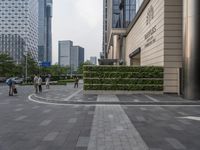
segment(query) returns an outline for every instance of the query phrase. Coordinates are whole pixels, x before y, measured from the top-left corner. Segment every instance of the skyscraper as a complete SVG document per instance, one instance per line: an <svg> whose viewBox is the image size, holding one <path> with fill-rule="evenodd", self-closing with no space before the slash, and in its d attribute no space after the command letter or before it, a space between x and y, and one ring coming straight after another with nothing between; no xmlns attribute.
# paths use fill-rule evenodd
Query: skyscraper
<svg viewBox="0 0 200 150"><path fill-rule="evenodd" d="M39 33L38 31L39 40L38 49L39 57L39 61L44 62L52 62L52 0L39 0L39 22L38 27Z"/></svg>
<svg viewBox="0 0 200 150"><path fill-rule="evenodd" d="M73 46L73 42L68 40L69 41L59 41L59 61L58 61L60 66L69 66L70 68L70 72L72 73L77 70L80 65L80 64L84 62L84 48L83 48L79 46Z"/></svg>
<svg viewBox="0 0 200 150"><path fill-rule="evenodd" d="M90 58L90 62L95 65L97 64L97 57L93 57L95 56L91 57Z"/></svg>
<svg viewBox="0 0 200 150"><path fill-rule="evenodd" d="M71 41L59 41L58 47L59 49L59 58L58 62L60 66L70 66L71 62L70 63L71 48L73 44L73 42Z"/></svg>
<svg viewBox="0 0 200 150"><path fill-rule="evenodd" d="M23 0L19 1L13 0L1 0L0 3L0 52L9 54L14 60L16 63L20 63L22 59L22 57L26 50L36 61L38 58L38 0Z"/></svg>
<svg viewBox="0 0 200 150"><path fill-rule="evenodd" d="M84 48L83 48L79 46L72 46L71 51L71 66L70 64L71 68L71 72L77 71L78 67L84 62Z"/></svg>

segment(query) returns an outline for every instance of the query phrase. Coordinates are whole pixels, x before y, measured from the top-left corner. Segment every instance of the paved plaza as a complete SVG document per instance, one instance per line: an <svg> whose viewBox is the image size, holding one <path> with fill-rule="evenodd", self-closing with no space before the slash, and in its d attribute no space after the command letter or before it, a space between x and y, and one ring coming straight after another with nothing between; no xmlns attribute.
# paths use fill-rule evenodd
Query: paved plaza
<svg viewBox="0 0 200 150"><path fill-rule="evenodd" d="M121 95L83 95L82 84L78 89L74 89L70 84L66 86L53 86L48 90L44 89L43 93L38 94L34 94L34 90L32 86L18 86L18 95L11 97L8 96L8 87L0 85L0 150L200 150L200 103L195 101L189 101L175 95L161 95L143 94Z"/></svg>

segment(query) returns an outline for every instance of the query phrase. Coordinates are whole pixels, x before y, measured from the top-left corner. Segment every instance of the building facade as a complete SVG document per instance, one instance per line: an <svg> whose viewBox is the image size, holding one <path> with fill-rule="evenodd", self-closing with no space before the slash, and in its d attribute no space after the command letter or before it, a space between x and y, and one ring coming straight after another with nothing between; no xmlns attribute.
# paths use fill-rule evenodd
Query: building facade
<svg viewBox="0 0 200 150"><path fill-rule="evenodd" d="M53 4L52 0L39 0L39 16L38 31L39 29L38 35L39 39L38 48L38 55L39 53L38 60L41 62L52 62L52 4Z"/></svg>
<svg viewBox="0 0 200 150"><path fill-rule="evenodd" d="M11 0L1 0L0 3L0 52L9 54L14 60L16 63L20 63L22 61L23 55L27 52L36 60L38 60L38 1L36 0L25 0L21 1Z"/></svg>
<svg viewBox="0 0 200 150"><path fill-rule="evenodd" d="M76 72L78 68L84 61L84 48L83 48L79 46L73 46L73 42L68 40L69 41L59 41L59 61L58 61L60 66L66 66L70 67L70 73Z"/></svg>
<svg viewBox="0 0 200 150"><path fill-rule="evenodd" d="M84 62L84 48L83 48L79 46L72 46L71 51L71 62L70 66L71 70L72 73L77 71L79 66Z"/></svg>
<svg viewBox="0 0 200 150"><path fill-rule="evenodd" d="M70 59L71 53L71 49L73 45L73 42L71 41L59 41L58 46L59 51L59 55L58 59L59 58L58 62L60 66L70 66L70 62L71 64Z"/></svg>
<svg viewBox="0 0 200 150"><path fill-rule="evenodd" d="M95 65L97 65L97 57L93 57L95 56L91 57L90 58L90 62Z"/></svg>
<svg viewBox="0 0 200 150"><path fill-rule="evenodd" d="M136 14L126 30L122 34L120 33L111 34L110 39L108 43L109 50L108 55L109 59L120 57L123 58L126 65L141 66L160 66L164 67L164 93L173 93L182 94L189 99L195 99L200 98L200 80L198 76L200 75L200 62L197 60L200 56L198 49L200 48L200 44L197 39L200 37L199 26L200 10L198 9L200 6L200 1L196 0L145 0L136 2Z"/></svg>

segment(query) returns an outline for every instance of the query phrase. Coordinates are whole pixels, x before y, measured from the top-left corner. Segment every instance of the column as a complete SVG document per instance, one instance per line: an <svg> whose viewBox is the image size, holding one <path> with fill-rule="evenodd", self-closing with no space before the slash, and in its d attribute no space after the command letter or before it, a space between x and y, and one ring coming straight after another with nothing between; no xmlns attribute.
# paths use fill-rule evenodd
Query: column
<svg viewBox="0 0 200 150"><path fill-rule="evenodd" d="M184 58L183 79L183 90L184 98L189 99L200 99L200 41L199 43L200 37L200 0L184 0L184 10L183 21L183 40Z"/></svg>

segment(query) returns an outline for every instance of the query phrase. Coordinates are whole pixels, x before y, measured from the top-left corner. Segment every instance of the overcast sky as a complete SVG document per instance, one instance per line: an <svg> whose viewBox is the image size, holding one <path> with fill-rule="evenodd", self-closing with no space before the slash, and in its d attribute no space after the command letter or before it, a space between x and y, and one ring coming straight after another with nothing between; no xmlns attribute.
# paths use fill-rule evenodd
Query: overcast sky
<svg viewBox="0 0 200 150"><path fill-rule="evenodd" d="M102 22L103 14L102 10L103 6L103 0L54 0L53 3L53 36L52 40L53 48L53 63L58 62L58 41L61 40L72 40L74 43L74 45L78 45L84 48L85 48L85 60L89 58L91 56L97 56L99 59L99 54L102 50L102 27L103 29Z"/></svg>

